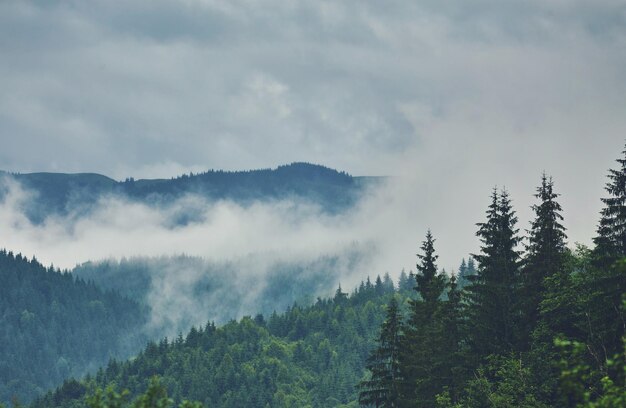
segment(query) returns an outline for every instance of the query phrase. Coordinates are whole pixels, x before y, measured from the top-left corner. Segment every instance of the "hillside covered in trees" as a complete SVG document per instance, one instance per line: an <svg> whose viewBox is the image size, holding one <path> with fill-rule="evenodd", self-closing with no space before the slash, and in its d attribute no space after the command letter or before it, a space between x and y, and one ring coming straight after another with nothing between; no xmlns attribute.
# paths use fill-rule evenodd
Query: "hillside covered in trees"
<svg viewBox="0 0 626 408"><path fill-rule="evenodd" d="M244 318L219 327L212 323L190 330L186 335L149 344L137 358L124 362L116 360L93 376L67 381L63 386L34 402L35 407L74 407L106 401L121 403L115 391L125 389L127 401L136 396L140 402L157 389L168 404L192 400L205 406L236 407L338 407L342 406L389 407L622 407L625 401L624 306L626 287L626 151L616 170L611 170L594 247L568 248L561 207L553 180L544 173L537 188L533 208L535 217L525 234L520 233L515 211L506 190L493 189L485 220L477 224L477 236L482 246L469 265L463 261L456 276L450 277L437 267L436 239L429 230L419 252L415 276L402 275L397 289L388 277L363 284L349 296L338 289L333 299L319 299L311 306L294 305L286 313Z"/></svg>
<svg viewBox="0 0 626 408"><path fill-rule="evenodd" d="M348 295L339 288L333 297L292 305L283 313L259 314L221 324L210 321L173 337L150 342L139 354L128 360L116 358L85 377L65 367L76 356L51 353L53 360L37 359L38 353L20 352L6 367L5 389L21 390L10 380L28 375L14 371L28 359L42 367L55 367L56 379L67 378L62 386L34 400L32 407L96 407L150 404L146 401L185 406L252 407L426 407L449 408L472 407L622 407L626 401L625 384L626 202L626 150L615 169L610 171L594 247L569 247L556 185L545 173L539 181L532 205L535 217L523 233L507 190L494 188L484 220L476 225L481 249L450 275L438 268L435 234L428 230L419 251L415 275L402 273L396 286L388 275L364 282ZM57 318L48 315L59 309L53 283L38 287L43 281L64 282L64 286L81 288L78 304L70 307L87 314L70 333L86 329L109 333L117 338L142 324L142 306L113 292L103 292L91 284L3 251L8 286L14 290L29 281L20 295L36 305L6 302L4 315L14 331L36 338L30 330L33 321L53 333ZM125 267L145 267L138 262L125 265L86 265L85 276L115 279ZM138 281L112 288L145 302L145 277L138 275ZM25 347L38 347L6 332L7 354ZM114 355L105 335L98 334L100 341L90 344L102 358ZM88 352L84 342L67 347L81 356ZM36 379L31 382L23 395L31 395L38 390ZM45 377L47 370L31 371ZM52 306L37 309L36 304Z"/></svg>
<svg viewBox="0 0 626 408"><path fill-rule="evenodd" d="M73 269L71 274L85 281L94 282L98 287L118 292L148 307L153 317L147 331L158 338L187 331L193 325L205 324L208 319L220 325L244 315L263 314L267 316L274 311L284 311L295 302L308 305L318 296L331 294L345 271L357 270L368 258L362 249L354 247L337 255L320 256L309 260L268 260L260 255L252 255L242 258L225 261L213 261L199 257L183 256L148 258L144 257L84 263ZM256 273L249 273L253 267Z"/></svg>
<svg viewBox="0 0 626 408"><path fill-rule="evenodd" d="M390 277L378 278L372 283L369 279L349 295L337 289L335 296L329 299L319 299L311 306L292 305L286 313L274 313L269 316L245 317L239 321L232 321L220 327L210 323L191 330L184 336L151 343L134 359L127 361L111 361L106 368L80 381L70 380L57 390L36 401L34 407L63 407L84 406L83 395L101 387L115 383L119 389L129 389L131 397L136 396L149 386L151 376L158 376L175 403L185 399L199 401L205 406L236 407L260 407L355 406L357 397L355 385L362 377L366 358L375 341L377 329L384 317L385 304L393 297L404 304L412 294L413 277L402 274L399 290L395 290Z"/></svg>
<svg viewBox="0 0 626 408"><path fill-rule="evenodd" d="M4 176L15 181L31 194L23 209L30 220L37 223L43 222L50 215L86 214L102 199L112 196L153 205L168 205L188 194L198 195L210 201L231 200L246 205L256 201L268 201L286 199L298 200L319 206L322 210L333 213L349 208L357 202L366 187L377 183L380 178L372 177L356 177L322 166L306 163L294 163L271 169L265 169L245 171L211 171L195 174L186 174L172 179L140 179L128 178L121 182L99 174L30 173L26 174L0 172ZM188 214L178 222L185 223L194 218L194 214ZM7 189L0 188L0 199L7 193Z"/></svg>
<svg viewBox="0 0 626 408"><path fill-rule="evenodd" d="M2 249L0 258L0 401L8 402L15 398L20 401L28 401L48 389L57 385L70 376L80 376L104 364L111 358L126 358L137 352L147 340L137 328L144 325L148 316L145 309L137 303L110 291L105 292L93 285L52 267L46 268L35 259L30 260Z"/></svg>

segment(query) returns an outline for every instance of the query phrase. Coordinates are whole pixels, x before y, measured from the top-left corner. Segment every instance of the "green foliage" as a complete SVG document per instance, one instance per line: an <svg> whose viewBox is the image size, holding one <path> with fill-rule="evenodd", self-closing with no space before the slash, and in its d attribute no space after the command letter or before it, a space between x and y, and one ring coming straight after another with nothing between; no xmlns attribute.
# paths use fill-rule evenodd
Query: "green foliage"
<svg viewBox="0 0 626 408"><path fill-rule="evenodd" d="M529 366L525 366L522 359L512 356L506 357L493 355L486 358L486 363L477 369L474 377L467 382L464 396L457 406L471 408L487 407L496 408L518 407L523 408L546 408L550 406L540 401L536 397L537 392L533 380L533 373ZM445 394L439 398L439 405L446 407ZM447 401L449 407L456 406Z"/></svg>
<svg viewBox="0 0 626 408"><path fill-rule="evenodd" d="M113 385L108 385L104 391L100 388L96 388L93 393L85 397L85 402L88 408L169 408L174 405L174 401L168 397L167 390L161 383L158 377L152 377L145 392L136 397L133 403L129 402L129 394L128 390L124 390L119 394ZM198 402L191 402L184 399L178 406L178 408L201 408L202 404Z"/></svg>
<svg viewBox="0 0 626 408"><path fill-rule="evenodd" d="M588 408L609 408L626 406L626 338L624 338L622 352L607 360L607 374L600 376L599 372L593 369L586 358L587 348L585 344L579 342L560 339L555 340L556 345L561 348L561 383L562 397L568 406L574 406Z"/></svg>

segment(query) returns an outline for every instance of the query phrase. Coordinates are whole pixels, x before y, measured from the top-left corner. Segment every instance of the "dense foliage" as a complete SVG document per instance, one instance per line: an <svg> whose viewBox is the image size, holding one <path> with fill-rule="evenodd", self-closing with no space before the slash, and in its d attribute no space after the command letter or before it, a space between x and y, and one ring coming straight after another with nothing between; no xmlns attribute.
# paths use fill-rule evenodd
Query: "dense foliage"
<svg viewBox="0 0 626 408"><path fill-rule="evenodd" d="M485 221L477 224L480 251L461 263L458 276L449 277L438 268L434 236L429 230L420 249L415 275L402 272L396 289L388 275L371 283L369 279L348 295L339 288L334 297L303 306L294 303L285 313L248 317L219 326L212 322L192 329L184 336L148 343L147 347L130 361L111 360L107 367L80 380L70 380L34 402L32 407L187 406L248 407L431 407L435 408L488 407L622 407L626 401L625 299L626 285L626 151L618 169L611 172L594 248L568 248L561 207L552 179L544 174L535 194L534 217L525 235L521 235L511 200L506 190L493 189Z"/></svg>
<svg viewBox="0 0 626 408"><path fill-rule="evenodd" d="M136 358L123 362L112 360L106 368L80 382L68 381L55 392L47 395L36 402L35 407L70 406L84 406L85 401L82 397L88 390L114 383L120 388L129 390L132 397L148 387L150 377L157 375L175 402L189 399L213 407L260 407L357 406L357 390L354 385L363 378L366 359L376 340L378 327L384 319L386 306L392 296L397 296L399 303L406 303L409 290L395 291L393 283L388 275L371 283L369 279L349 295L338 289L334 297L329 299L319 299L311 306L292 305L286 313L274 313L265 318L261 315L230 322L220 327L211 323L199 328L194 328L184 336L149 344ZM415 286L410 283L411 277L404 275L405 288Z"/></svg>
<svg viewBox="0 0 626 408"><path fill-rule="evenodd" d="M112 357L125 358L140 349L146 340L136 328L144 325L147 316L144 310L136 303L112 292L104 292L93 285L51 268L46 268L34 259L30 260L2 249L0 257L0 401L20 400L27 401L49 388L60 384L65 378L84 374L88 370L93 370L105 363Z"/></svg>

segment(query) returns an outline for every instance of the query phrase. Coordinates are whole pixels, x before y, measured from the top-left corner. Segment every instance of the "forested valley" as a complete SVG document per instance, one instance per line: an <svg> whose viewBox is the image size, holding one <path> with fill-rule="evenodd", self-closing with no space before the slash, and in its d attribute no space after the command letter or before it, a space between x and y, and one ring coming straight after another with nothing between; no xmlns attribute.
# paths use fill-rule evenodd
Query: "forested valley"
<svg viewBox="0 0 626 408"><path fill-rule="evenodd" d="M33 408L58 407L184 406L251 407L611 407L626 406L625 326L626 294L626 151L609 174L599 225L591 247L568 244L557 186L545 172L540 178L531 204L535 216L527 230L520 226L507 189L493 188L484 219L476 225L480 250L463 261L457 271L444 271L437 266L436 233L428 230L418 252L415 272L402 272L397 283L388 274L365 280L355 289L337 288L334 296L290 305L285 312L261 313L220 324L210 321L172 338L148 341L140 352L127 360L125 345L146 341L132 328L141 325L146 313L141 304L120 295L116 290L103 291L93 284L3 250L2 260L3 354L3 400L18 395L27 398L65 377L63 384L32 401ZM119 353L99 369L84 370L86 352L94 363ZM56 328L63 325L81 336L63 336ZM58 344L40 350L32 340L45 336L44 344ZM83 372L72 369L75 361L83 362Z"/></svg>

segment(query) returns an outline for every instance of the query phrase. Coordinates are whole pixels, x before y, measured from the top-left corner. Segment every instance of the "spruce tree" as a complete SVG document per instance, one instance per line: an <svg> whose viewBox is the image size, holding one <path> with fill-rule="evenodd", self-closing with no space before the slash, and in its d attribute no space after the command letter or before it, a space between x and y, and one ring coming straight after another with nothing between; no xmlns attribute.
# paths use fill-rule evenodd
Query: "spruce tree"
<svg viewBox="0 0 626 408"><path fill-rule="evenodd" d="M602 210L598 230L598 236L594 239L595 247L593 252L595 268L591 268L580 280L579 291L585 293L583 305L584 313L588 316L597 317L588 319L589 332L585 341L591 350L596 349L595 354L607 356L619 349L621 345L621 338L625 335L626 317L620 306L626 290L626 148L623 152L623 157L617 160L619 164L618 169L611 169L608 176L609 180L605 188L609 197L601 199L605 206Z"/></svg>
<svg viewBox="0 0 626 408"><path fill-rule="evenodd" d="M453 402L458 401L467 372L466 357L463 347L463 331L462 294L458 287L456 276L452 275L447 285L447 301L443 302L439 318L441 322L442 334L441 338L442 342L438 357L443 387L439 392L446 390Z"/></svg>
<svg viewBox="0 0 626 408"><path fill-rule="evenodd" d="M458 280L460 280L464 279L467 274L467 265L464 257L458 269L457 277L458 275Z"/></svg>
<svg viewBox="0 0 626 408"><path fill-rule="evenodd" d="M494 189L488 209L486 222L477 224L479 228L477 234L481 242L481 252L473 256L479 264L477 274L469 278L471 282L467 287L468 310L467 311L470 322L469 343L476 357L505 353L518 348L516 326L520 316L518 299L520 254L516 249L520 240L516 226L517 219L511 205L507 191L502 190L500 194Z"/></svg>
<svg viewBox="0 0 626 408"><path fill-rule="evenodd" d="M526 251L525 265L523 269L521 295L523 318L521 330L524 337L525 347L529 346L531 332L536 325L539 318L539 305L545 294L545 279L554 276L563 268L566 248L565 243L566 235L564 226L560 223L563 219L561 214L562 208L556 200L558 196L554 191L552 178L548 178L544 172L541 180L541 184L537 189L535 196L540 202L532 206L536 218L531 223Z"/></svg>
<svg viewBox="0 0 626 408"><path fill-rule="evenodd" d="M442 344L442 329L439 315L441 304L441 296L445 288L446 280L444 276L438 273L436 264L437 256L434 249L434 239L429 229L421 248L422 254L418 254L417 272L415 276L416 285L415 289L420 298L410 301L411 310L408 324L405 331L401 369L403 380L401 392L401 401L403 406L412 406L416 405L427 407L434 406L435 396L443 388L441 370L438 359Z"/></svg>
<svg viewBox="0 0 626 408"><path fill-rule="evenodd" d="M467 266L467 276L470 276L475 274L476 272L476 268L474 258L470 256L468 259Z"/></svg>
<svg viewBox="0 0 626 408"><path fill-rule="evenodd" d="M392 297L387 309L386 318L382 325L377 347L368 358L366 368L371 372L371 377L367 380L362 381L359 385L361 390L359 394L359 404L363 406L388 407L398 407L399 393L399 385L401 380L399 368L400 364L400 351L402 331L402 318L396 298Z"/></svg>
<svg viewBox="0 0 626 408"><path fill-rule="evenodd" d="M404 269L402 269L398 281L398 291L401 292L405 292L412 291L413 289L414 284L410 282L410 281Z"/></svg>
<svg viewBox="0 0 626 408"><path fill-rule="evenodd" d="M469 277L475 274L476 270L473 258L469 257L468 261L466 262L465 258L463 258L458 270L456 277L456 283L460 289L461 289L468 285L470 281Z"/></svg>
<svg viewBox="0 0 626 408"><path fill-rule="evenodd" d="M426 311L429 313L427 317L432 317L438 304L438 301L445 287L445 276L438 273L436 263L438 257L435 253L434 244L434 239L430 230L427 230L426 238L421 247L423 254L417 254L419 261L416 266L417 272L415 276L416 286L416 290L420 296L423 303L427 307ZM414 304L419 302L413 302Z"/></svg>
<svg viewBox="0 0 626 408"><path fill-rule="evenodd" d="M616 160L619 164L619 169L609 169L609 182L604 186L609 196L601 199L605 207L601 210L601 216L597 232L598 234L594 241L596 247L594 251L599 265L604 267L608 266L615 260L626 256L626 149L624 149L622 158Z"/></svg>

